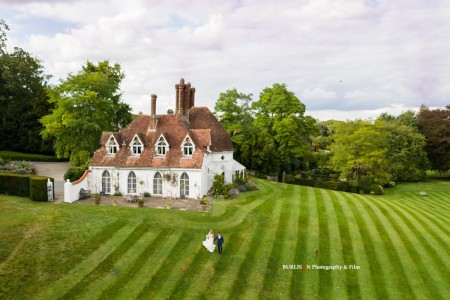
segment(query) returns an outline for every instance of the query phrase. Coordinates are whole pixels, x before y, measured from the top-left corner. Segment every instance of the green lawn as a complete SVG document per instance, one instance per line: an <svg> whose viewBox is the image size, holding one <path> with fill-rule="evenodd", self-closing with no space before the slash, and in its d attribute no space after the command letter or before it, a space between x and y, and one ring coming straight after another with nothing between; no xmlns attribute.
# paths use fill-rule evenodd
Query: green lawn
<svg viewBox="0 0 450 300"><path fill-rule="evenodd" d="M420 184L404 184L387 191L385 196L367 196L256 180L261 190L241 194L238 199L216 201L210 213L167 210L46 203L35 203L26 198L0 196L0 299L272 299L447 299L450 289L450 204L450 181L435 180ZM210 228L223 232L225 238L224 255L206 252L201 243ZM314 269L317 266L337 266L348 269L334 270ZM429 196L419 196L418 191L426 191Z"/></svg>

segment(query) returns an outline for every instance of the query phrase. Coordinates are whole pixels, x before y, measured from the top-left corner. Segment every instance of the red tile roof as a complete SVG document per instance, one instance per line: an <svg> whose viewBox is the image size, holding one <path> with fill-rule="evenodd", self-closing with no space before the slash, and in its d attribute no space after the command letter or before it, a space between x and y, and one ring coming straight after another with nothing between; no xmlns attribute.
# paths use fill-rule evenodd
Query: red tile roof
<svg viewBox="0 0 450 300"><path fill-rule="evenodd" d="M90 166L138 167L184 168L190 168L197 169L201 168L204 154L207 152L208 146L211 151L233 151L233 146L229 134L218 121L208 108L204 107L191 107L185 116L177 115L156 115L157 122L155 129L151 129L154 123L151 116L147 115L140 115L131 123L125 128L118 132L103 132L100 143L101 147L94 153ZM165 156L161 157L155 155L155 145L162 134L170 146ZM188 134L195 146L195 150L192 157L183 157L181 145ZM136 134L144 144L144 149L139 156L131 156L130 144ZM106 144L111 136L114 136L120 148L118 152L113 156L107 155Z"/></svg>

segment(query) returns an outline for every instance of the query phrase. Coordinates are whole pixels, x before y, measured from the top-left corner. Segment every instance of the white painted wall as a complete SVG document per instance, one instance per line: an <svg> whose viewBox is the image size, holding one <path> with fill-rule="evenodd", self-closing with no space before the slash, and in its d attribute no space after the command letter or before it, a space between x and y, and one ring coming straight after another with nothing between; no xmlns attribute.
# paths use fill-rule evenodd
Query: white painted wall
<svg viewBox="0 0 450 300"><path fill-rule="evenodd" d="M90 188L93 193L100 193L102 189L102 174L106 169L110 173L111 181L111 195L119 191L122 195L135 194L139 194L147 192L154 196L159 196L169 198L176 198L180 197L180 179L183 172L186 172L189 177L189 193L188 198L201 198L206 195L209 190L212 186L215 175L224 172L225 176L225 183L232 183L234 170L232 168L234 160L232 151L225 151L223 152L209 153L204 155L203 165L201 169L174 169L136 168L95 167L90 167L91 173L91 180ZM153 179L157 171L163 175L162 186L162 195L153 195ZM135 193L128 193L128 177L131 170L135 173L137 181L137 189ZM176 174L177 179L177 183L174 185L164 179L164 174L170 172ZM140 183L141 179L143 182L142 186ZM213 164L215 168L210 168Z"/></svg>
<svg viewBox="0 0 450 300"><path fill-rule="evenodd" d="M80 181L78 180L73 183L72 184L68 178L66 182L65 181L64 188L64 202L72 203L73 202L79 200L79 193L82 188L86 190L90 190L91 181L92 173L88 173L87 175L82 175L85 177Z"/></svg>
<svg viewBox="0 0 450 300"><path fill-rule="evenodd" d="M93 193L100 193L102 189L102 174L106 169L110 173L111 181L111 195L119 191L122 195L135 194L141 194L145 192L152 194L152 196L159 196L169 198L180 198L180 179L183 172L186 172L189 177L189 198L201 198L202 187L201 170L197 169L164 169L142 168L125 168L103 167L90 167L92 174L92 180L91 189ZM157 171L163 175L162 186L162 195L153 195L153 179ZM128 176L131 171L135 172L137 184L137 189L135 193L128 193ZM172 185L171 183L164 179L164 174L169 172L175 174L176 174L177 181L175 185ZM140 181L144 181L141 186Z"/></svg>

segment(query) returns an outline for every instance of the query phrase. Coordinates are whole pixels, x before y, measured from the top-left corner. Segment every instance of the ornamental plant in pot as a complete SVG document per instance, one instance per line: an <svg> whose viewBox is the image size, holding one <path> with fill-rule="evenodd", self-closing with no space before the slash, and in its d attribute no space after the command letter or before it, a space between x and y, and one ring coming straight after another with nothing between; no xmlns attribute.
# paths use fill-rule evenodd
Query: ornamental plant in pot
<svg viewBox="0 0 450 300"><path fill-rule="evenodd" d="M137 201L138 204L138 207L144 207L144 199L138 199L138 203Z"/></svg>
<svg viewBox="0 0 450 300"><path fill-rule="evenodd" d="M93 197L94 195L94 200L96 205L99 205L101 201L101 196L98 194L94 194Z"/></svg>

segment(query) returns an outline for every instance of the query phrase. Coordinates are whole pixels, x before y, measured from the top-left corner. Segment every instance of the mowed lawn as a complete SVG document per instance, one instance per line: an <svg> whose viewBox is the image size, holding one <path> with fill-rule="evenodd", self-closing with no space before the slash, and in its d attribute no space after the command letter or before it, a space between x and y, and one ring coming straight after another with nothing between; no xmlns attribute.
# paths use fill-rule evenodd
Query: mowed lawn
<svg viewBox="0 0 450 300"><path fill-rule="evenodd" d="M404 184L390 190L383 196L360 195L257 180L260 190L241 194L237 200L216 200L212 209L209 213L170 210L46 203L34 203L26 198L0 196L0 299L258 299L448 299L450 292L450 181L434 181L422 184ZM223 255L207 252L201 243L210 228L223 233L225 240ZM315 269L318 266L338 266L340 270ZM420 196L419 191L426 191L429 196Z"/></svg>

